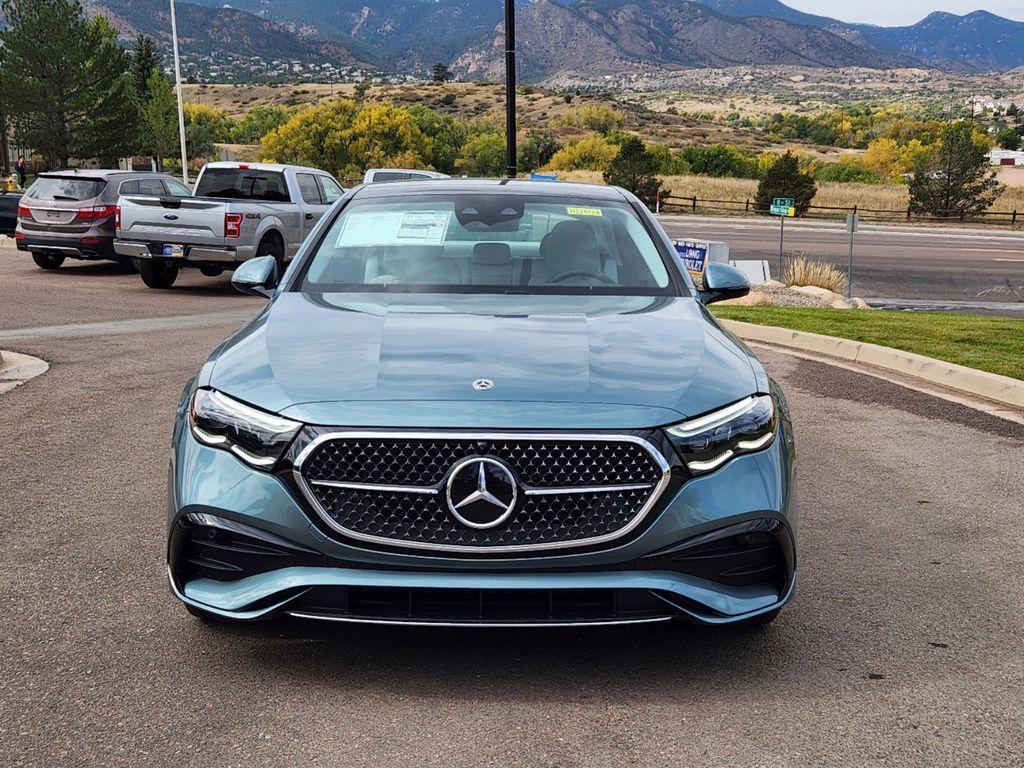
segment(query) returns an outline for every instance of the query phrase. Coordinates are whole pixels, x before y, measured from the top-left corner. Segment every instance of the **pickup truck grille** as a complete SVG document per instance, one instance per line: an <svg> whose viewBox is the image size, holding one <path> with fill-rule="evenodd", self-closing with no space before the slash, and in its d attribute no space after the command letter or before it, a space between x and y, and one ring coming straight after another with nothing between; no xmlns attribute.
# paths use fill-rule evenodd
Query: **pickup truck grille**
<svg viewBox="0 0 1024 768"><path fill-rule="evenodd" d="M586 435L517 433L353 433L323 434L305 448L296 463L296 480L319 516L335 532L367 542L393 546L464 552L494 553L588 546L614 540L636 529L656 503L669 480L669 466L657 449L641 436L611 434ZM459 502L477 506L484 519L468 517ZM470 497L488 496L489 500L474 502Z"/></svg>

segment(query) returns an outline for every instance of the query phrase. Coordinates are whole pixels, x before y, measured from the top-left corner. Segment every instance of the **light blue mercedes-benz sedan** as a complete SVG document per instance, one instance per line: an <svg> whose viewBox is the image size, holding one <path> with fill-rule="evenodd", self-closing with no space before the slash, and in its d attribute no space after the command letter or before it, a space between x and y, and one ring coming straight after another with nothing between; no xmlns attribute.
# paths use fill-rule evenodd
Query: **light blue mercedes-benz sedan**
<svg viewBox="0 0 1024 768"><path fill-rule="evenodd" d="M264 310L213 353L182 395L174 431L168 502L168 573L172 590L193 614L205 619L250 620L285 615L340 622L474 626L612 625L683 620L711 625L770 622L792 595L796 570L793 433L783 395L748 349L716 323L706 305L750 290L744 276L725 264L709 263L697 288L660 225L634 196L618 188L548 182L442 180L357 187L334 204L283 276L271 256L248 261L233 274L236 288L270 298Z"/></svg>

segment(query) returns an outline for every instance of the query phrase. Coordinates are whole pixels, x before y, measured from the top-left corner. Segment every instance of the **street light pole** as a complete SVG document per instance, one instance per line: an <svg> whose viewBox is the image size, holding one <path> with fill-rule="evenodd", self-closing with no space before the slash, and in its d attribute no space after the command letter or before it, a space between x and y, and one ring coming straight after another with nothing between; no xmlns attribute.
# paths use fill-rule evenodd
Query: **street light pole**
<svg viewBox="0 0 1024 768"><path fill-rule="evenodd" d="M516 87L515 20L515 0L505 0L505 57L506 79L506 161L508 178L515 178L517 174L516 120Z"/></svg>
<svg viewBox="0 0 1024 768"><path fill-rule="evenodd" d="M177 98L177 103L182 170L182 178L185 185L189 185L188 168L183 107L182 87L181 80L178 42L175 11L175 0L170 0L170 15L172 31L172 40Z"/></svg>

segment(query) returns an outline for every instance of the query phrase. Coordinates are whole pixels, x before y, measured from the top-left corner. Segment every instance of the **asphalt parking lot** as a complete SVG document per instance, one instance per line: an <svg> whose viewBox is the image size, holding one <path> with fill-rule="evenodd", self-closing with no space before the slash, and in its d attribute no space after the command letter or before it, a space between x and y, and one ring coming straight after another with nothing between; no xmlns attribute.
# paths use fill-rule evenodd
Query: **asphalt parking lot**
<svg viewBox="0 0 1024 768"><path fill-rule="evenodd" d="M47 274L10 248L0 248L0 347L43 357L52 370L0 398L0 575L4 607L0 647L0 763L6 766L875 766L1019 766L1024 764L1024 559L1020 531L1024 482L1024 428L868 376L767 351L761 357L787 390L798 436L801 557L796 600L771 627L761 630L709 630L683 626L605 630L481 631L350 627L290 621L212 627L192 619L168 592L164 570L164 498L170 427L180 389L213 347L239 324L212 313L257 311L262 302L233 294L227 279L185 274L173 291L155 292L109 265L74 265ZM106 323L72 332L46 326Z"/></svg>

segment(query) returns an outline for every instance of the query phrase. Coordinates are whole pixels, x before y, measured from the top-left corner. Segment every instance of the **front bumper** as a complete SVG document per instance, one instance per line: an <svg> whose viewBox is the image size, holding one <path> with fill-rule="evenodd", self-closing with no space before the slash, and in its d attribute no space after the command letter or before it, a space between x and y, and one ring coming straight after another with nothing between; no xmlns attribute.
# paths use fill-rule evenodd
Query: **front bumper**
<svg viewBox="0 0 1024 768"><path fill-rule="evenodd" d="M256 471L229 453L199 444L179 419L170 473L168 574L174 595L195 608L227 619L252 620L284 614L335 621L473 626L546 626L644 623L678 619L713 625L744 622L782 607L792 596L796 571L795 540L796 517L792 499L793 449L788 423L767 450L737 458L714 474L690 480L664 498L641 534L588 551L532 553L528 556L482 558L377 549L323 531L286 476ZM195 568L196 561L210 563L211 569ZM770 563L761 555L771 548ZM746 550L737 542L752 541Z"/></svg>
<svg viewBox="0 0 1024 768"><path fill-rule="evenodd" d="M191 246L185 245L185 251L184 262L232 264L245 260L245 255L238 249L232 246L217 247L213 246ZM114 251L121 256L143 259L163 258L160 254L152 251L149 243L132 241L115 240L113 244Z"/></svg>

